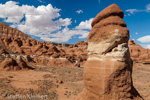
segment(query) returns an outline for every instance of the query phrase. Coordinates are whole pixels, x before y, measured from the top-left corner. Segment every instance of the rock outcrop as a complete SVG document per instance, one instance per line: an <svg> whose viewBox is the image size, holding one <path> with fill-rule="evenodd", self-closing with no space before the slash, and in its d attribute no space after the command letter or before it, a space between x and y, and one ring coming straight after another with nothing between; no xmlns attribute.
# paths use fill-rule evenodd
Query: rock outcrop
<svg viewBox="0 0 150 100"><path fill-rule="evenodd" d="M61 64L57 63L56 65L58 66L62 66L62 64L68 62L70 66L70 63L72 63L71 67L72 66L78 66L83 67L88 57L88 54L87 49L88 47L89 54L96 53L105 54L110 51L111 51L113 47L117 46L117 44L120 44L128 40L129 36L125 33L128 33L128 29L126 27L126 23L122 20L123 16L123 12L118 8L113 8L109 11L103 11L94 19L92 23L93 29L91 30L91 34L89 34L88 39L88 43L83 41L79 41L79 42L73 45L74 44L70 44L56 43L50 42L38 41L28 36L24 33L5 24L1 22L0 23L0 55L5 54L24 55L31 55L33 60L34 59L36 60L34 61L24 60L28 62L25 63L33 62L42 65L52 64L52 66L53 66L55 62L62 62ZM150 55L150 50L142 48L137 44L129 41L129 45L131 56L134 62L146 63L150 63L150 59L149 61ZM52 60L48 59L46 63L43 63L43 59L47 59L48 58L54 58L58 60ZM95 34L97 31L101 33L103 34ZM116 34L119 32L120 33L121 30L121 34ZM108 39L109 37L110 36L113 38ZM99 37L101 38L96 38ZM67 60L62 60L65 59Z"/></svg>
<svg viewBox="0 0 150 100"><path fill-rule="evenodd" d="M70 66L74 66L79 65L83 66L84 63L87 59L87 49L86 51L87 46L87 42L81 41L80 41L74 45L69 44L57 43L48 42L38 41L28 36L24 33L5 24L1 22L0 23L0 46L4 46L6 48L10 51L11 51L11 54L20 55L27 55L36 56L35 60L34 62L39 64L43 65L42 60L43 59L52 58L56 58L56 60L53 59L53 60L48 59L49 62L43 64L52 64L52 66L57 62L56 66L61 66L64 62L66 66L66 62L70 64L71 63L73 64ZM5 50L1 51L0 52L1 54L6 52L3 51ZM59 62L61 62L60 65L59 64ZM29 62L28 60L27 64ZM77 61L78 63L78 64L76 63ZM39 60L36 60L37 59ZM65 59L67 60L64 60Z"/></svg>
<svg viewBox="0 0 150 100"><path fill-rule="evenodd" d="M4 49L0 49L0 54L8 54L8 52Z"/></svg>
<svg viewBox="0 0 150 100"><path fill-rule="evenodd" d="M87 40L88 44L88 49L89 56L86 63L85 62L84 73L84 81L85 87L83 91L81 93L76 100L132 100L130 99L137 100L142 100L141 96L140 96L136 90L133 85L132 76L132 66L133 64L131 59L130 56L128 45L129 35L129 31L126 27L126 25L122 18L124 17L123 11L116 4L112 4L103 10L96 16L91 25L92 25L92 29L88 36Z"/></svg>
<svg viewBox="0 0 150 100"><path fill-rule="evenodd" d="M19 57L16 58L18 59L14 59L9 57L10 58L6 58L0 65L0 71L13 71L26 70L31 68L29 67L28 66L26 63L27 62L25 62Z"/></svg>
<svg viewBox="0 0 150 100"><path fill-rule="evenodd" d="M138 44L135 42L133 41L135 40L130 40L129 43L128 43L131 56L132 60L137 63L143 63L150 64L150 49L146 49L142 47Z"/></svg>

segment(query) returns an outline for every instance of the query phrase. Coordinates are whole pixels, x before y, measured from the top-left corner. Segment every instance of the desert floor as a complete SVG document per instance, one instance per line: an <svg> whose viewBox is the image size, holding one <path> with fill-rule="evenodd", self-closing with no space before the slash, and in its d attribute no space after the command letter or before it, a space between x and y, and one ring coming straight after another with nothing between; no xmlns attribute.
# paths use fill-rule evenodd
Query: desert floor
<svg viewBox="0 0 150 100"><path fill-rule="evenodd" d="M74 100L84 87L83 80L83 68L79 68L75 67L74 68L68 67L58 67L48 66L44 66L30 65L35 67L34 68L33 70L8 72L4 71L0 71L0 100L8 100L6 99L13 100L29 100L27 99L34 100L39 100L43 99L54 100ZM136 63L135 65L134 63L133 74L133 83L135 87L144 99L145 100L150 100L150 65L148 64L144 64Z"/></svg>

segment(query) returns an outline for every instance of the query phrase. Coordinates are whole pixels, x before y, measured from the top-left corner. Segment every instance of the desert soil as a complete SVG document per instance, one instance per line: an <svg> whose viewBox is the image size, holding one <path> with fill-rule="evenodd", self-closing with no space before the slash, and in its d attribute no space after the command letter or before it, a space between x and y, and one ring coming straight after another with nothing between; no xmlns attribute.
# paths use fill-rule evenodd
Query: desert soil
<svg viewBox="0 0 150 100"><path fill-rule="evenodd" d="M83 80L83 68L77 67L63 67L47 66L29 65L34 67L34 70L8 72L4 71L0 71L0 100L8 100L6 99L13 100L45 100L74 100L84 87ZM145 100L150 100L150 65L146 64L144 64L136 63L135 65L134 63L133 74L133 80L135 88L136 88L144 99Z"/></svg>
<svg viewBox="0 0 150 100"><path fill-rule="evenodd" d="M150 100L150 64L146 64L136 63L135 65L134 63L133 71L133 75L132 73L133 79L133 83L135 87L143 98L145 100Z"/></svg>

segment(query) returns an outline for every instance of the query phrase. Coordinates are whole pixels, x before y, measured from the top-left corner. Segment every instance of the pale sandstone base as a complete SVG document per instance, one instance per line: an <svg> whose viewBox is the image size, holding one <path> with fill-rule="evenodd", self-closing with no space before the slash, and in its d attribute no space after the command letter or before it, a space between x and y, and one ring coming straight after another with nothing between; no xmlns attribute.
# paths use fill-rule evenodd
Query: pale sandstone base
<svg viewBox="0 0 150 100"><path fill-rule="evenodd" d="M133 86L132 79L132 61L130 58L124 61L119 61L116 59L109 57L105 57L101 58L100 56L90 56L87 61L85 65L84 72L84 80L85 88L76 100L143 100Z"/></svg>

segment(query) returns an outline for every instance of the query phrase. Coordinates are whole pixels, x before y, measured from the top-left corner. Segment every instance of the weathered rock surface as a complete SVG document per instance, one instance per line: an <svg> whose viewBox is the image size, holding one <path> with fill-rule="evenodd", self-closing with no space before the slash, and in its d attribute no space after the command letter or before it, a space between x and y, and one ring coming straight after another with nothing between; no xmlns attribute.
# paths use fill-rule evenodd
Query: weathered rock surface
<svg viewBox="0 0 150 100"><path fill-rule="evenodd" d="M146 63L150 64L150 49L146 49L142 47L132 40L130 41L129 42L129 48L132 60L137 63Z"/></svg>
<svg viewBox="0 0 150 100"><path fill-rule="evenodd" d="M6 54L8 53L18 55L28 55L32 56L32 59L39 59L34 61L29 61L26 63L32 62L40 64L38 65L43 65L42 60L44 58L56 58L58 63L59 61L63 63L63 62L62 58L68 60L72 65L70 66L78 66L83 67L84 64L88 57L88 54L87 49L88 47L89 54L95 53L105 54L110 51L118 44L124 43L124 41L127 41L129 37L128 33L128 29L126 27L126 23L122 20L123 16L123 13L119 7L113 8L113 6L110 6L110 11L104 10L96 16L92 23L93 27L87 39L88 39L88 43L83 41L79 41L79 42L73 45L69 44L46 42L38 41L28 36L24 33L16 29L12 28L5 24L1 22L0 23L0 54ZM129 46L131 55L131 57L135 62L146 63L150 63L149 57L150 54L148 49L145 49L139 46L135 43L133 43L129 42ZM54 61L54 60L47 60L50 61L49 63L53 65ZM96 35L97 31L101 33L103 34L97 34ZM48 62L44 64L44 65L48 65ZM59 67L59 63L55 64ZM3 47L6 49L1 49L1 47ZM63 65L61 64L60 64L61 67ZM99 37L101 38L96 38ZM33 57L36 56L35 58Z"/></svg>
<svg viewBox="0 0 150 100"><path fill-rule="evenodd" d="M27 62L25 62L20 58L15 59L11 58L6 58L0 65L0 71L3 71L1 70L6 71L12 71L25 70L30 69L26 63Z"/></svg>
<svg viewBox="0 0 150 100"><path fill-rule="evenodd" d="M88 44L88 49L89 56L86 63L85 62L84 71L84 80L85 88L76 100L133 100L142 100L141 96L139 94L136 90L133 85L132 76L132 67L133 63L130 57L130 55L128 45L129 35L129 31L126 27L126 25L122 18L124 16L122 11L119 6L115 5L117 4L112 4L100 12L95 18L92 23L92 29L88 36L87 40Z"/></svg>
<svg viewBox="0 0 150 100"><path fill-rule="evenodd" d="M43 65L42 60L42 59L53 58L57 58L57 60L48 60L49 62L43 64L45 65L49 64L47 63L54 65L54 63L58 62L61 62L60 65L57 63L56 66L62 66L62 65L64 62L65 64L67 59L67 62L73 64L70 66L76 66L78 61L79 66L80 64L82 67L87 58L87 52L86 47L87 49L87 43L83 41L80 41L74 45L64 44L47 42L37 41L28 36L24 33L16 29L12 28L5 24L1 22L0 23L0 46L3 46L12 52L12 54L21 55L27 55L36 56L35 60L36 59L39 59L34 61L36 63ZM1 50L0 53L4 53L4 50ZM66 60L64 60L65 58ZM68 65L70 65L69 63Z"/></svg>
<svg viewBox="0 0 150 100"><path fill-rule="evenodd" d="M4 49L0 49L0 54L8 54L8 52Z"/></svg>

